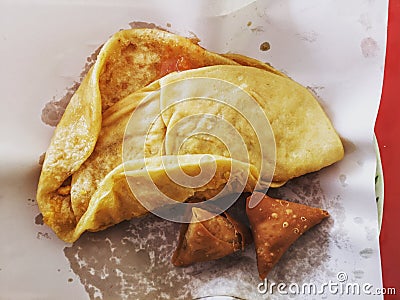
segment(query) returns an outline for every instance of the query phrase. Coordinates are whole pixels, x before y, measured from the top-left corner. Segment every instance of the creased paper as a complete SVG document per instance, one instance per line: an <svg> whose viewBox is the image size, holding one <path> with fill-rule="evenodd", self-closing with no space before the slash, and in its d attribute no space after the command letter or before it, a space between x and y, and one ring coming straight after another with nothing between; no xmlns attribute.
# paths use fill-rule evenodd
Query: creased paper
<svg viewBox="0 0 400 300"><path fill-rule="evenodd" d="M220 52L237 52L268 62L314 92L343 140L345 147L345 158L341 162L315 173L293 180L283 187L270 191L271 195L323 208L329 211L331 218L303 236L292 246L268 277L269 283L302 284L312 283L319 287L331 281L340 282L345 274L347 283L370 284L374 289L382 286L378 237L378 225L374 190L375 160L373 141L373 128L381 93L386 35L387 1L328 1L306 0L210 2L206 1L95 1L30 1L2 2L0 12L0 28L4 61L2 69L3 105L6 109L1 110L0 187L1 219L0 286L8 286L2 292L5 298L82 299L185 299L214 295L230 295L246 299L285 299L290 296L277 292L261 294L257 288L259 283L253 247L248 247L244 254L235 254L215 262L203 263L184 269L172 267L169 260L177 240L178 225L150 216L120 224L103 232L85 234L73 245L64 244L44 225L36 221L39 213L34 198L39 167L36 160L46 149L53 129L40 121L41 110L49 100L61 98L79 77L87 59L110 35L134 22L149 22L185 36L194 34L201 40L200 44L210 50ZM354 295L326 292L322 295L291 295L303 299L336 299L340 297L353 299ZM269 51L262 51L259 46L267 41ZM368 299L382 299L377 295L370 295Z"/></svg>

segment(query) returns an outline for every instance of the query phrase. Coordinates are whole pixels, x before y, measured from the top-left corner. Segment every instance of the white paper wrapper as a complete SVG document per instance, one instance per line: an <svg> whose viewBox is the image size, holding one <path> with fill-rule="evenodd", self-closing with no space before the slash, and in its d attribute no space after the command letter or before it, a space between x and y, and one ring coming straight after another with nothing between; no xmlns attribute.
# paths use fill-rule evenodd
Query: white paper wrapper
<svg viewBox="0 0 400 300"><path fill-rule="evenodd" d="M313 284L321 290L329 282L358 284L361 288L359 299L365 299L364 286L372 294L382 286L378 238L378 222L374 192L375 158L373 143L373 128L381 93L386 35L387 1L368 0L238 1L55 1L3 1L0 5L0 21L2 65L1 84L3 93L0 114L0 166L0 276L1 296L7 299L188 299L214 295L230 295L245 299L289 298L314 299L355 298L341 290L330 292L326 286L322 295L293 295L286 287L284 296L276 287L272 293L260 294L257 288L259 283L253 247L248 247L246 251L214 262L200 264L184 269L172 267L170 260L176 241L179 225L150 216L124 223L99 233L84 234L74 245L68 245L59 240L47 226L41 224L35 196L39 171L38 158L47 148L53 129L41 122L41 110L50 99L60 99L79 77L88 57L113 33L139 21L149 22L183 35L196 34L204 47L217 52L238 52L268 62L315 92L345 144L345 159L333 166L291 181L286 186L270 192L282 198L321 207L330 211L331 218L306 234L293 245L267 278L269 283L292 285ZM270 43L270 51L260 51L262 42ZM368 299L382 299L380 295L370 295Z"/></svg>

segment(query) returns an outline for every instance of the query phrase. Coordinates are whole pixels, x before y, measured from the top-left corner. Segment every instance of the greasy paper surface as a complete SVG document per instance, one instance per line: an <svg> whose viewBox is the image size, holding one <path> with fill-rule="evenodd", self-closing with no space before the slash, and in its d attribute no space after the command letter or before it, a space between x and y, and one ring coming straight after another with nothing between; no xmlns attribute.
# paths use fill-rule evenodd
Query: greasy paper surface
<svg viewBox="0 0 400 300"><path fill-rule="evenodd" d="M149 216L118 225L103 232L86 234L73 245L63 244L41 221L35 199L36 187L39 171L38 158L47 148L53 129L40 121L41 110L50 99L60 99L79 77L87 58L113 33L135 21L147 21L183 35L195 33L209 50L220 52L239 52L267 62L314 91L345 144L345 159L333 166L291 181L284 187L271 191L271 195L327 209L332 217L306 234L293 245L268 277L271 282L324 284L330 280L335 281L339 272L347 272L348 282L369 283L375 288L381 287L377 216L374 191L375 157L373 145L373 127L379 101L382 82L385 42L387 1L323 1L221 1L215 6L213 1L134 1L36 1L3 1L0 8L1 53L5 59L1 70L2 106L0 113L0 238L0 282L2 297L17 299L36 298L121 299L188 299L202 296L228 294L247 299L268 298L257 292L258 277L253 248L249 246L244 254L236 254L216 262L200 264L184 269L172 267L170 260L178 235L178 225ZM265 42L270 43L270 51L260 51L260 45ZM340 296L327 293L326 297L334 299ZM275 293L271 298L289 297ZM379 295L369 299L381 299Z"/></svg>

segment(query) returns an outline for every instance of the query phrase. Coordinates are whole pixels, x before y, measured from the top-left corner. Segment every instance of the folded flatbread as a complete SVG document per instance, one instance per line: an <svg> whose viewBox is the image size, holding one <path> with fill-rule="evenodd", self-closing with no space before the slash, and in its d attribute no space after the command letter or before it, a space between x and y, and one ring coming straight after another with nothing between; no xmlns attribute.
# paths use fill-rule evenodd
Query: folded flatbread
<svg viewBox="0 0 400 300"><path fill-rule="evenodd" d="M246 226L235 220L225 212L221 215L217 215L202 209L193 207L192 211L192 218L191 223L182 225L177 247L172 258L172 263L176 266L182 267L190 265L194 263L219 259L240 250L244 250L244 247L252 242L251 232ZM198 221L205 219L205 221Z"/></svg>
<svg viewBox="0 0 400 300"><path fill-rule="evenodd" d="M277 199L264 195L261 201L254 207L250 208L249 205L251 196L247 198L246 212L250 222L257 255L257 264L260 278L263 280L287 250L301 235L324 219L329 217L329 213L325 210L283 200Z"/></svg>
<svg viewBox="0 0 400 300"><path fill-rule="evenodd" d="M208 105L198 106L183 102L163 110L173 99L223 97L231 103L241 104L240 93L223 94L218 88L202 84L205 78L229 83L254 99L269 119L276 145L276 167L273 176L271 186L279 186L294 177L318 170L343 158L343 147L339 138L319 104L307 89L270 67L239 56L226 57L207 51L188 39L155 29L134 29L118 32L103 47L95 63L72 98L54 134L46 154L38 186L37 200L45 221L63 241L73 242L86 230L97 231L131 218L145 214L148 210L139 202L132 189L154 201L154 208L163 201L144 182L143 178L150 177L156 187L176 201L183 202L190 198L209 199L221 191L231 175L242 185L232 185L227 191L232 193L245 191L252 192L262 176L260 166L271 158L260 155L256 136L249 122L233 109L211 100ZM243 139L248 152L249 160L233 159L225 147L216 140L197 137L187 139L182 147L176 144L172 128L186 117L199 113L203 115L216 114L230 122ZM167 175L180 167L186 173L195 175L200 168L199 161L203 153L213 156L215 164L215 176L206 184L195 188L178 186ZM187 131L202 126L218 128L204 119L184 123ZM183 82L184 89L168 89L172 84ZM141 117L130 123L133 112ZM240 172L230 173L233 166ZM210 163L204 170L213 169ZM179 137L180 131L175 133L175 137Z"/></svg>
<svg viewBox="0 0 400 300"><path fill-rule="evenodd" d="M96 156L91 161L101 161L101 165L97 169L86 171L87 181L80 183L85 187L79 190L79 194L71 195L70 190L74 193L74 187L69 184L70 176L75 174L92 154L104 126L102 113L125 97L149 84L155 80L171 72L211 65L236 64L235 62L219 55L205 50L192 40L157 29L134 29L120 31L112 36L103 46L95 63L83 80L67 107L62 118L55 131L46 154L38 186L37 200L45 221L63 240L70 241L77 239L68 237L75 230L78 221L87 210L90 200L100 181L112 170L122 162L122 156L118 155L109 162ZM121 152L121 141L112 142L105 132L101 137L104 141L99 148L107 148L107 152ZM114 125L123 131L123 124ZM113 122L118 122L118 116L114 116ZM117 130L116 137L122 138Z"/></svg>

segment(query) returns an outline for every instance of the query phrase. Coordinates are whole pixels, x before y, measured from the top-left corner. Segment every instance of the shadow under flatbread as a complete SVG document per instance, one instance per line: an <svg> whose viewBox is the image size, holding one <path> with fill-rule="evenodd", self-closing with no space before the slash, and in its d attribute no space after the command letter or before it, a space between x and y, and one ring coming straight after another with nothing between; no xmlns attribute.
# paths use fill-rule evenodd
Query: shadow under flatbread
<svg viewBox="0 0 400 300"><path fill-rule="evenodd" d="M230 295L245 299L266 299L266 295L259 294L256 287L260 282L257 271L254 245L248 246L244 252L234 254L216 261L200 263L186 268L178 268L173 266L170 261L176 246L180 225L149 214L141 218L121 223L101 232L85 234L71 246L63 250L70 263L72 269L79 277L91 299L168 299L190 299L214 295ZM299 283L308 282L318 274L325 274L329 272L323 264L330 259L329 248L331 243L336 244L336 233L332 235L333 217L342 213L341 208L337 206L337 199L326 199L319 183L318 173L314 173L292 180L279 189L272 189L267 193L271 196L326 209L334 215L307 232L296 241L268 276L269 282ZM228 212L238 217L243 208L244 198L242 196ZM275 299L275 295L269 295L271 299Z"/></svg>

